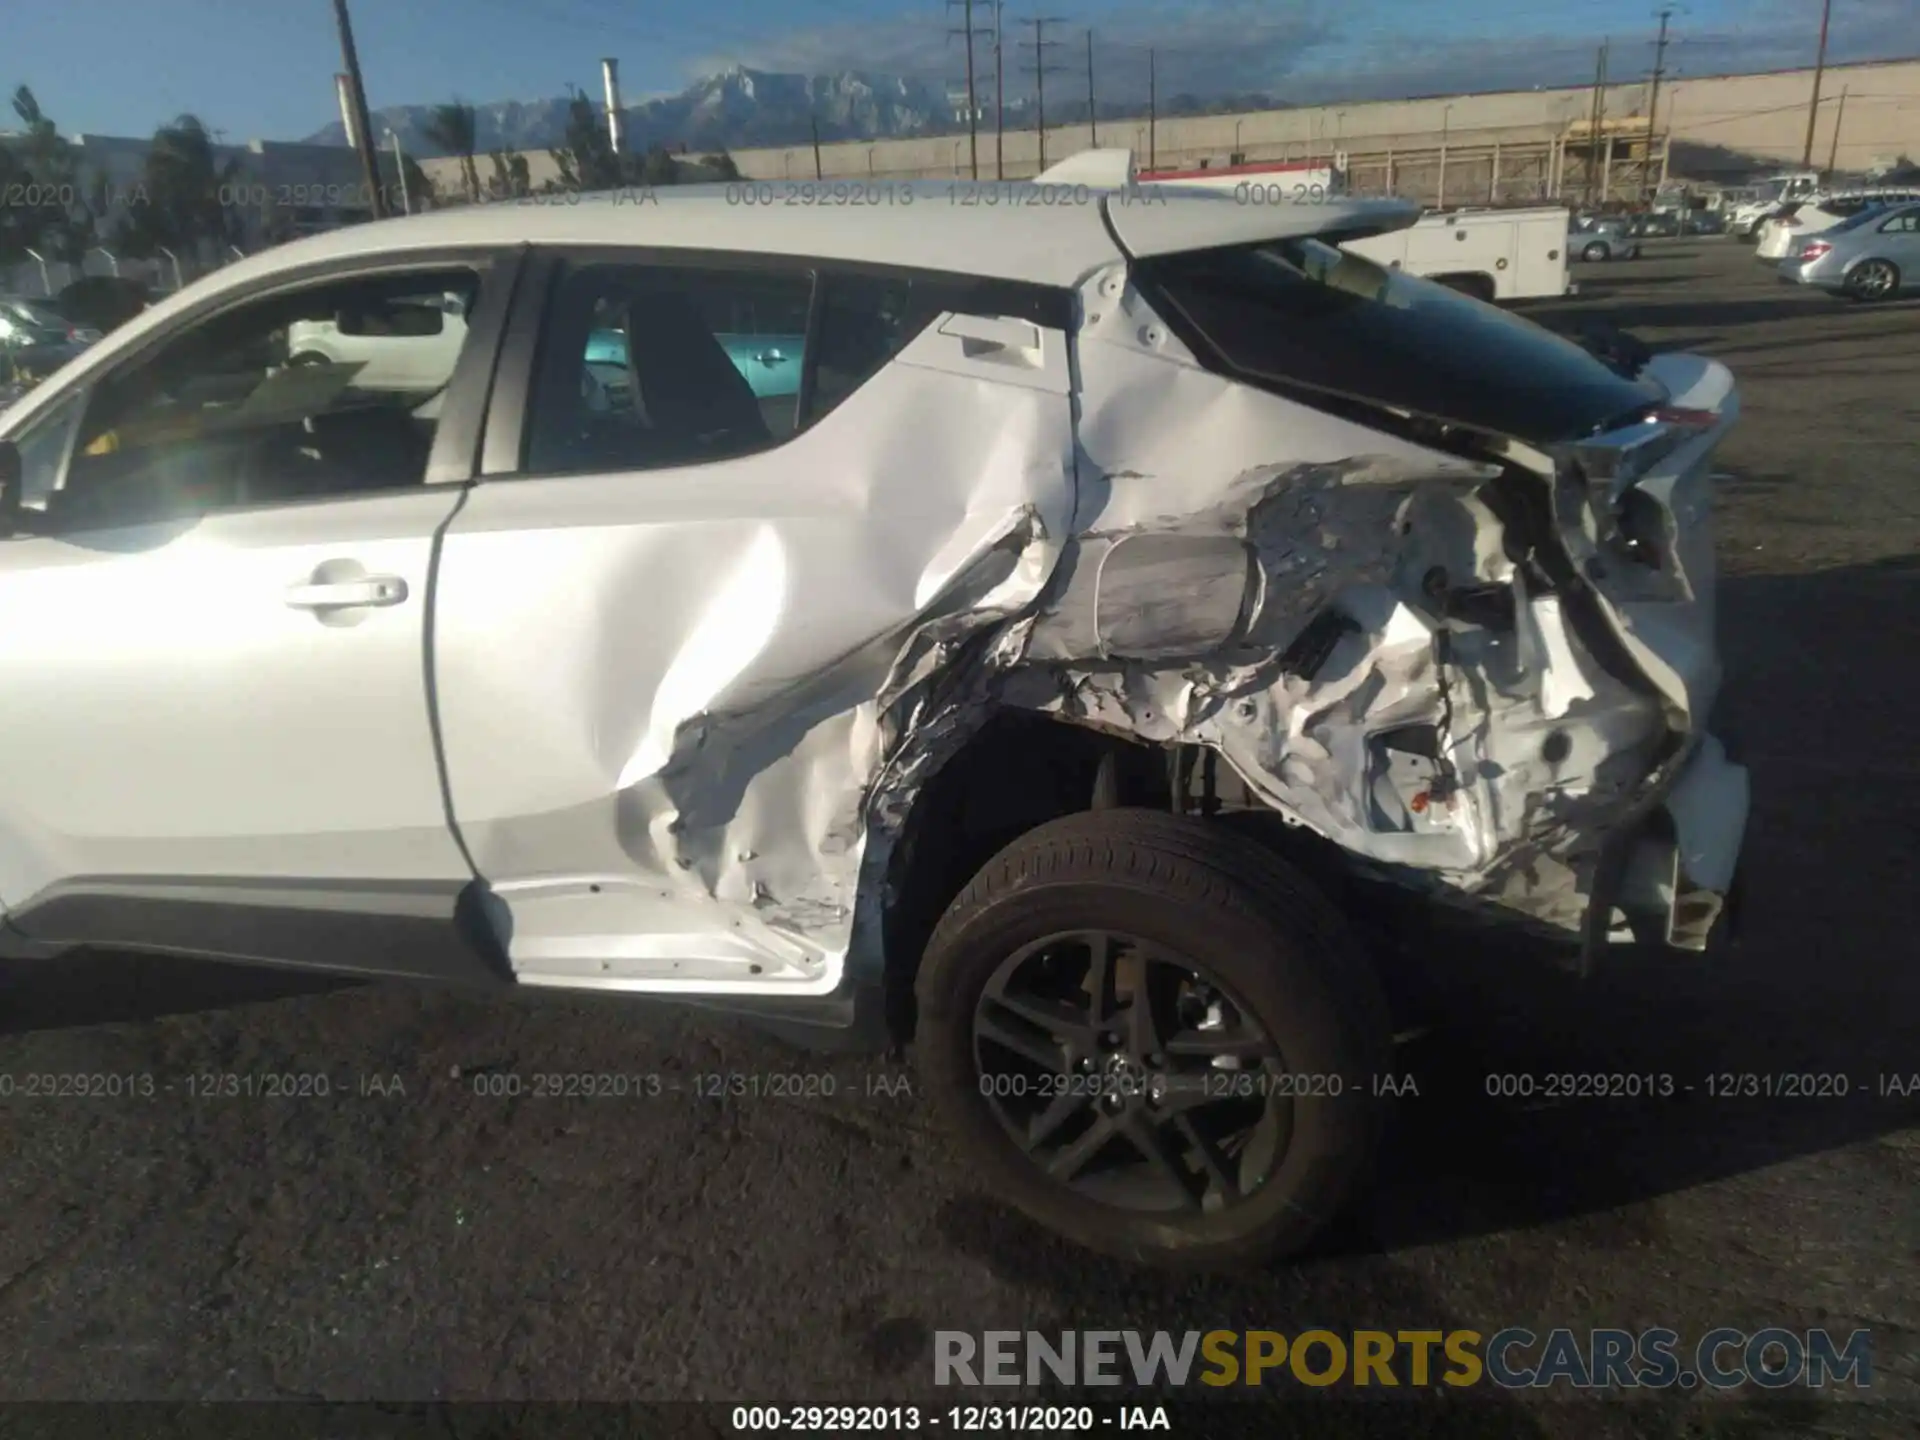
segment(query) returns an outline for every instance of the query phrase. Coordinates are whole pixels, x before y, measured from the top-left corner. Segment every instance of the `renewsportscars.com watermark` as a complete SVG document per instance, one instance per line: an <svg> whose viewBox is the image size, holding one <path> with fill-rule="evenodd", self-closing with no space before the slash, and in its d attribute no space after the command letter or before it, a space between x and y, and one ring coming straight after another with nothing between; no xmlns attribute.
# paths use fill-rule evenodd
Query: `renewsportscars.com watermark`
<svg viewBox="0 0 1920 1440"><path fill-rule="evenodd" d="M1534 1331L1512 1326L1487 1335L1474 1330L1238 1331L935 1332L934 1363L936 1385L1037 1386L1050 1382L1080 1386L1256 1386L1286 1382L1308 1386L1566 1388L1577 1389L1690 1389L1872 1387L1871 1333L1863 1328L1841 1336L1823 1329L1711 1329L1689 1346L1676 1331L1662 1328Z"/></svg>

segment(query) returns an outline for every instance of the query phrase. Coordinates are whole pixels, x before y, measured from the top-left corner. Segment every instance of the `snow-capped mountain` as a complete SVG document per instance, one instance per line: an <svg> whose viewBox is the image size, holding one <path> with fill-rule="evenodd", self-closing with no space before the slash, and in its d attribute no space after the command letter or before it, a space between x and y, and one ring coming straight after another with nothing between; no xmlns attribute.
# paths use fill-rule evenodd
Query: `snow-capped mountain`
<svg viewBox="0 0 1920 1440"><path fill-rule="evenodd" d="M738 66L698 81L677 95L650 99L624 108L629 145L638 150L656 143L704 154L723 149L806 145L816 123L821 142L956 133L964 129L964 98L950 99L946 88L908 76L852 71L823 76L762 71ZM507 101L475 106L476 151L557 148L564 145L570 99L560 97L533 102ZM400 105L372 111L374 133L383 141L390 129L410 154L425 157L446 153L430 136L435 105ZM1284 103L1262 94L1202 96L1182 94L1160 100L1161 116L1276 107ZM1049 124L1084 123L1086 104L1069 95L1048 103ZM1029 124L1030 96L1007 94L1003 120L1010 129ZM1130 97L1100 104L1100 120L1142 114L1144 101ZM344 128L337 122L307 138L310 143L344 144ZM984 84L975 94L989 127L993 121L992 90ZM592 86L583 86L599 113L600 92L596 76Z"/></svg>
<svg viewBox="0 0 1920 1440"><path fill-rule="evenodd" d="M677 95L651 99L624 107L627 141L637 149L656 143L698 151L805 143L811 139L810 121L817 124L821 141L913 135L952 127L952 108L941 88L908 77L854 72L814 76L734 68L696 82ZM564 145L569 101L567 96L534 102L508 101L474 105L477 150L534 149ZM401 105L374 110L370 116L375 133L383 139L392 130L409 153L426 156L444 153L430 136L435 105ZM338 121L306 138L312 143L345 144L345 131ZM599 110L598 84L585 88Z"/></svg>

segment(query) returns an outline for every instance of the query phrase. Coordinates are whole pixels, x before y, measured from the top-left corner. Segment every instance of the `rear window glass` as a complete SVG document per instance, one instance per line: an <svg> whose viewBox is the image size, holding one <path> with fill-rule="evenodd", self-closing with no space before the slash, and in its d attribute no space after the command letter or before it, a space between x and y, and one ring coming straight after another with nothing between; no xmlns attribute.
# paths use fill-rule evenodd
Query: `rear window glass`
<svg viewBox="0 0 1920 1440"><path fill-rule="evenodd" d="M1657 383L1622 377L1580 346L1534 323L1446 288L1309 239L1175 255L1141 265L1140 283L1170 310L1168 318L1214 367L1242 377L1350 397L1537 443L1580 438L1621 422L1665 397Z"/></svg>

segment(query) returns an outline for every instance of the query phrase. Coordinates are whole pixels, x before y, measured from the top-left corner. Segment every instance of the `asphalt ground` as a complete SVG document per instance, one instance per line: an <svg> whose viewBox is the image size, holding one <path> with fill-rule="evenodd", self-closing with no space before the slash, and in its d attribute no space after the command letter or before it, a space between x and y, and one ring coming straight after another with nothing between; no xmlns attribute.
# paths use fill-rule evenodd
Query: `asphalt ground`
<svg viewBox="0 0 1920 1440"><path fill-rule="evenodd" d="M1579 266L1580 297L1535 312L1551 324L1604 314L1658 345L1719 355L1742 382L1745 418L1721 451L1725 723L1754 775L1745 939L1711 961L1638 955L1577 989L1514 966L1475 988L1453 1023L1405 1047L1406 1096L1376 1199L1327 1253L1263 1273L1197 1281L1136 1272L1059 1244L977 1191L899 1063L805 1055L738 1025L672 1009L317 983L215 966L97 954L9 972L0 1000L0 1210L0 1399L598 1400L953 1404L931 1381L934 1330L1474 1328L1871 1329L1871 1391L1661 1392L1602 1407L1554 1392L1435 1395L1380 1406L1354 1390L1283 1386L1259 1433L1742 1435L1911 1434L1920 1406L1920 1098L1882 1092L1920 1073L1920 947L1913 939L1920 832L1920 303L1863 309L1781 287L1743 245L1715 238L1654 243L1642 261ZM665 1077L657 1098L541 1099L493 1094L547 1073ZM1549 1075L1673 1074L1673 1098L1549 1101ZM151 1098L23 1099L24 1077L50 1073L158 1077ZM1728 1076L1845 1076L1846 1096L1720 1098ZM324 1076L330 1097L206 1096L210 1076ZM744 1077L745 1094L707 1098L700 1076ZM1520 1076L1533 1095L1489 1096L1488 1076ZM1223 1415L1182 1433L1226 1433Z"/></svg>

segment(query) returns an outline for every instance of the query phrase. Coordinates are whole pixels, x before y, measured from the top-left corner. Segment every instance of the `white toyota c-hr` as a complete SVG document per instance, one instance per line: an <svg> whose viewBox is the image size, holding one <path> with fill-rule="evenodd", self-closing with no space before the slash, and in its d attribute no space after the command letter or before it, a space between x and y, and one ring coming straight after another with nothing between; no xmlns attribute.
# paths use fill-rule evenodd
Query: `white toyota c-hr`
<svg viewBox="0 0 1920 1440"><path fill-rule="evenodd" d="M725 1007L822 1041L908 1041L960 1144L1001 1195L1051 1227L1111 1254L1212 1267L1298 1250L1355 1198L1378 1138L1394 1021L1357 919L1374 884L1444 912L1531 927L1583 964L1630 937L1702 950L1733 886L1747 781L1704 726L1717 689L1709 459L1739 408L1728 370L1698 356L1597 356L1520 318L1341 251L1340 242L1412 223L1415 209L1385 200L1249 207L1229 196L1139 188L1091 156L1044 184L781 185L793 204L742 206L740 186L438 213L333 232L234 264L117 330L0 418L0 896L10 950L44 957L81 944L148 948L382 976L643 995ZM452 295L466 319L430 384L387 385L355 363L288 364L290 330L344 314L359 333L399 335ZM759 397L716 335L802 336L798 394ZM583 385L590 336L623 332L625 384Z"/></svg>

